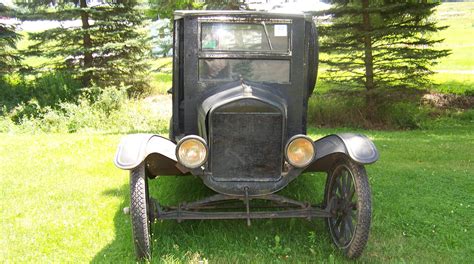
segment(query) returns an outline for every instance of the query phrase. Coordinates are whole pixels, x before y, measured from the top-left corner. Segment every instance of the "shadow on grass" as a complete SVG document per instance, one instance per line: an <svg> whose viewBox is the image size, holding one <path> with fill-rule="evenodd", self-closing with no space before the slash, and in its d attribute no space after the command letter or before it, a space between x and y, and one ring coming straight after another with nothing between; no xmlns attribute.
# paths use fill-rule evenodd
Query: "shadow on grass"
<svg viewBox="0 0 474 264"><path fill-rule="evenodd" d="M153 224L153 243L152 254L153 262L195 262L206 259L212 262L237 262L302 261L321 261L331 259L335 255L339 255L332 246L323 221L319 219L309 221L301 219L270 219L266 220L254 220L249 228L244 220L205 220L185 221L181 223L174 221L161 221ZM112 262L135 262L134 251L131 235L130 217L123 214L123 208L129 206L128 184L117 190L109 190L103 193L108 196L123 196L123 201L117 210L114 219L116 237L113 241L99 252L92 261L93 263ZM211 195L212 191L205 186L200 179L190 176L181 177L163 177L150 181L150 194L164 205L175 205L181 202L190 201ZM282 195L313 202L319 202L322 196L325 177L320 175L302 175L282 191Z"/></svg>

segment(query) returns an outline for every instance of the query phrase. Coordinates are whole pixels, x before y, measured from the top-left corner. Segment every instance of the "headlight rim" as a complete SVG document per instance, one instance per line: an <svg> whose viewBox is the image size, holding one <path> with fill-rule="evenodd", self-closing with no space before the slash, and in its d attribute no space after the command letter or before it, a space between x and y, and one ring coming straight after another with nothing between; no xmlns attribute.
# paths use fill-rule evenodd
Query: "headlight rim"
<svg viewBox="0 0 474 264"><path fill-rule="evenodd" d="M187 135L179 140L176 146L175 155L177 160L179 164L189 169L194 169L198 168L202 166L207 162L209 154L209 149L207 143L202 137L195 135ZM198 141L202 143L206 150L205 157L202 162L198 165L194 167L189 167L184 164L180 159L179 152L181 145L186 141L191 139L193 139Z"/></svg>
<svg viewBox="0 0 474 264"><path fill-rule="evenodd" d="M309 166L314 160L316 156L316 149L314 145L314 141L308 136L303 134L299 134L291 137L287 142L284 149L285 153L285 160L292 166L296 168L303 168ZM292 142L298 138L302 138L310 142L313 148L313 154L310 160L302 166L296 165L292 163L288 157L288 148Z"/></svg>

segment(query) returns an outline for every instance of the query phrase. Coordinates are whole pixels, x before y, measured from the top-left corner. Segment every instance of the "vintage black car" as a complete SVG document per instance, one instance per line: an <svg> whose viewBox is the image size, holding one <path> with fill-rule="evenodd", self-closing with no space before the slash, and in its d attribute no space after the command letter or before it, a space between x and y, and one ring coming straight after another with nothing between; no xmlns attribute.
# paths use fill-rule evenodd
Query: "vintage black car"
<svg viewBox="0 0 474 264"><path fill-rule="evenodd" d="M136 253L139 258L151 258L151 226L154 220L174 219L179 221L195 219L246 219L249 225L251 219L296 217L309 219L317 217L325 218L333 243L351 259L360 256L367 241L371 218L371 194L364 165L374 163L379 155L373 143L366 136L350 133L328 135L315 141L306 135L306 121L308 100L315 86L318 61L317 32L311 16L303 14L296 15L243 11L176 11L174 22L173 84L171 91L173 107L169 139L153 134L135 134L124 137L119 145L115 159L116 167L130 171L131 204L130 209ZM172 206L163 206L148 195L148 180L164 175L194 175L217 194L201 200ZM304 172L328 172L324 199L320 205L314 205L275 194ZM253 206L252 200L264 200L278 209L263 209ZM224 210L226 202L241 202L243 210Z"/></svg>

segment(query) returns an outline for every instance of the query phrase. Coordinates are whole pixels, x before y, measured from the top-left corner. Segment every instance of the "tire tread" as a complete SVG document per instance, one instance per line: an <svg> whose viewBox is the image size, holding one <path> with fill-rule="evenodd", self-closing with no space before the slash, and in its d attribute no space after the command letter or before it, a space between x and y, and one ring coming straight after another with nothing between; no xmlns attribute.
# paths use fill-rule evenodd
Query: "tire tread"
<svg viewBox="0 0 474 264"><path fill-rule="evenodd" d="M355 233L351 242L346 248L341 248L346 256L352 260L361 256L366 246L369 237L372 214L371 203L371 191L366 171L363 165L357 164L347 157L343 157L335 162L334 166L329 172L325 192L324 203L328 202L329 183L333 172L339 165L346 165L351 171L353 175L356 187L356 193L358 197L358 218ZM328 228L329 230L329 223Z"/></svg>
<svg viewBox="0 0 474 264"><path fill-rule="evenodd" d="M142 163L130 172L130 208L132 227L132 231L136 255L138 259L150 259L151 255L151 240L149 226L150 228L149 218L147 210L147 181L144 164Z"/></svg>

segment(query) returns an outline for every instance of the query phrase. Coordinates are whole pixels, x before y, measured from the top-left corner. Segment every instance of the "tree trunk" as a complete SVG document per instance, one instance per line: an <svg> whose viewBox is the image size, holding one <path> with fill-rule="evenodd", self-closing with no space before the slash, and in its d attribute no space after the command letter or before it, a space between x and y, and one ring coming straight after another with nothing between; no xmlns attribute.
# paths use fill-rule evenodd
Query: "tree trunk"
<svg viewBox="0 0 474 264"><path fill-rule="evenodd" d="M83 39L84 56L83 67L84 72L82 78L82 83L84 87L89 87L91 84L92 76L92 72L88 71L93 65L93 58L91 50L92 50L92 42L90 34L87 30L90 28L89 19L89 15L86 10L81 10L81 14L82 28L84 30ZM86 0L80 0L80 8L87 8L87 4Z"/></svg>
<svg viewBox="0 0 474 264"><path fill-rule="evenodd" d="M373 94L374 87L373 65L373 61L371 31L371 26L369 9L369 0L362 0L362 4L363 10L362 14L363 18L363 23L364 39L363 37L364 44L364 48L365 80L366 96L367 118L369 120L373 119L375 110L376 110Z"/></svg>

